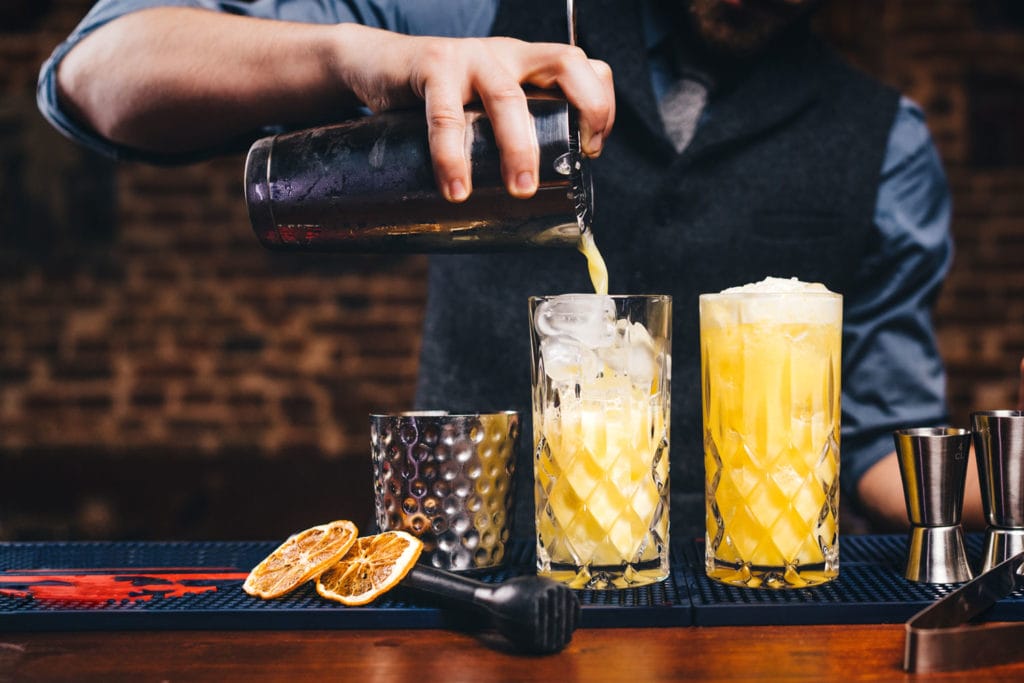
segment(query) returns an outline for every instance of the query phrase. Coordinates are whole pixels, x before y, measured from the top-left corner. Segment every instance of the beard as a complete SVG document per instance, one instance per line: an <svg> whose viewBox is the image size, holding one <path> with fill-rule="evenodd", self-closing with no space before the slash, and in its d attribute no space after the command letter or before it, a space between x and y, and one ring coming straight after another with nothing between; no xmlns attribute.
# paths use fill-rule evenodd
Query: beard
<svg viewBox="0 0 1024 683"><path fill-rule="evenodd" d="M722 0L688 0L688 16L698 35L709 50L733 57L743 57L755 54L766 47L800 19L806 16L822 0L743 0L739 5L727 3Z"/></svg>

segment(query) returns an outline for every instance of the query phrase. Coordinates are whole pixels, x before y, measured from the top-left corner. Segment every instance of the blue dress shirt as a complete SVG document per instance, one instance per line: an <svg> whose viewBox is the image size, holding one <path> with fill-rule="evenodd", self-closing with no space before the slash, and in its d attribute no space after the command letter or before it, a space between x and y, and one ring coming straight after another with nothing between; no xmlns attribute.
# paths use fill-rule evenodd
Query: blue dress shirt
<svg viewBox="0 0 1024 683"><path fill-rule="evenodd" d="M952 260L953 250L949 227L951 209L949 193L942 166L919 107L903 97L891 128L878 192L875 213L876 239L857 276L868 295L844 300L842 415L843 486L850 494L864 472L893 449L891 431L901 427L939 425L947 420L944 371L930 319L930 309ZM42 67L38 89L39 109L58 130L80 143L114 158L147 160L154 157L111 143L70 118L59 106L55 74L60 59L83 37L122 14L154 6L183 6L310 23L354 22L409 34L459 37L488 35L497 11L498 0L229 0L100 0ZM668 23L658 19L653 3L645 2L645 27L649 47L663 39ZM669 66L651 53L651 81L657 96L673 82Z"/></svg>

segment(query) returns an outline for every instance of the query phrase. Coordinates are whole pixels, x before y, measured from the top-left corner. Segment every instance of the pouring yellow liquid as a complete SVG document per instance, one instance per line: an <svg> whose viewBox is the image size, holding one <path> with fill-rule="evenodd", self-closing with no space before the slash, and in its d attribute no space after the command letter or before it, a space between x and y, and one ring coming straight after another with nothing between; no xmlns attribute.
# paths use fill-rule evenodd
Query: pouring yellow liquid
<svg viewBox="0 0 1024 683"><path fill-rule="evenodd" d="M581 234L577 249L586 257L588 270L595 293L601 295L608 295L608 271L604 260L598 249L591 230L585 230Z"/></svg>

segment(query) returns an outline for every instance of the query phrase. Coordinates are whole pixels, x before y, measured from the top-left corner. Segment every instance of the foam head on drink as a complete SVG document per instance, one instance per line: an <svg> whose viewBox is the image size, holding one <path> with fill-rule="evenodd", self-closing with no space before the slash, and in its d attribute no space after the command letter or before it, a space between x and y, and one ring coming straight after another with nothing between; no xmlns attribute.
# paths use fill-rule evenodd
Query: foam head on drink
<svg viewBox="0 0 1024 683"><path fill-rule="evenodd" d="M700 323L706 477L707 574L715 579L744 586L797 587L828 581L838 575L838 504L842 298L819 284L770 277L761 282L700 297Z"/></svg>
<svg viewBox="0 0 1024 683"><path fill-rule="evenodd" d="M533 327L535 352L534 417L538 551L538 572L578 587L609 588L643 584L665 578L667 571L668 414L667 327L654 336L644 324L619 314L614 298L607 296L607 272L592 239L579 247L587 257L597 294L571 294L544 298L535 305Z"/></svg>

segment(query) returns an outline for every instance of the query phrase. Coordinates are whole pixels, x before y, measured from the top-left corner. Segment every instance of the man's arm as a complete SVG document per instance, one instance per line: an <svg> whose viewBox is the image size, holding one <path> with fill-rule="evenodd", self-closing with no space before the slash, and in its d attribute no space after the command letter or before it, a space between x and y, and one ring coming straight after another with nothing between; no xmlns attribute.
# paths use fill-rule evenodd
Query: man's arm
<svg viewBox="0 0 1024 683"><path fill-rule="evenodd" d="M902 100L893 124L883 165L874 218L876 232L857 274L858 287L844 299L842 468L844 492L855 497L862 511L880 526L892 528L907 526L906 509L892 435L895 429L943 425L949 420L945 399L945 375L931 320L931 309L952 259L949 192L943 170L920 109L907 100Z"/></svg>
<svg viewBox="0 0 1024 683"><path fill-rule="evenodd" d="M584 152L596 157L614 120L614 98L610 71L604 63L588 59L578 48L557 44L531 44L507 38L461 39L408 36L348 23L317 25L252 18L181 7L161 7L125 14L89 34L70 50L58 66L57 83L60 101L73 115L101 135L117 143L142 150L179 153L209 147L270 124L311 124L340 118L360 103L376 111L425 103L434 167L440 190L451 200L463 200L470 191L470 175L464 149L465 121L461 108L471 100L480 100L492 120L502 157L503 176L512 195L529 196L536 190L538 157L522 85L561 89L578 111Z"/></svg>

